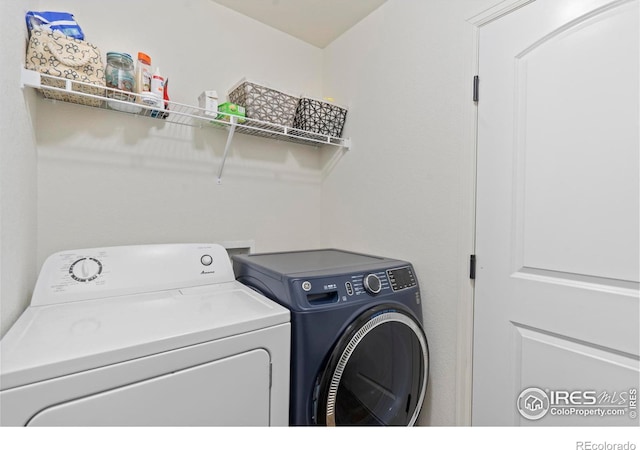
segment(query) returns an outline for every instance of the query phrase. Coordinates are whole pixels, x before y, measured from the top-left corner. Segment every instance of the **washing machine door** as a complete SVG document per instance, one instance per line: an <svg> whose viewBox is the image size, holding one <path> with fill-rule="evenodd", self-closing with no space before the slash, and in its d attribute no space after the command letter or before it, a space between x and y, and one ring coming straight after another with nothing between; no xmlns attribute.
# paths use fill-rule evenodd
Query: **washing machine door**
<svg viewBox="0 0 640 450"><path fill-rule="evenodd" d="M331 426L379 425L412 426L416 421L426 392L429 362L427 341L422 327L411 315L397 307L383 305L371 309L359 316L348 328L335 347L323 373L318 379L315 412L316 424Z"/></svg>

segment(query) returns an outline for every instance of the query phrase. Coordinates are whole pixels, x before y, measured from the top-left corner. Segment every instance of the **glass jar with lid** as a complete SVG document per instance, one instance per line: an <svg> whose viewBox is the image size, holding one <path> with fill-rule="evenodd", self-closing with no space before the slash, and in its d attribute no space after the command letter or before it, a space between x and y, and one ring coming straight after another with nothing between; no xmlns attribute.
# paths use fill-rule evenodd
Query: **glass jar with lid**
<svg viewBox="0 0 640 450"><path fill-rule="evenodd" d="M125 94L124 92L133 93L135 81L134 66L132 57L128 53L107 52L107 62L105 72L105 81L108 88L116 89L123 92L122 94L111 91L107 93L109 97L121 100L126 100L130 101L134 100L134 96Z"/></svg>

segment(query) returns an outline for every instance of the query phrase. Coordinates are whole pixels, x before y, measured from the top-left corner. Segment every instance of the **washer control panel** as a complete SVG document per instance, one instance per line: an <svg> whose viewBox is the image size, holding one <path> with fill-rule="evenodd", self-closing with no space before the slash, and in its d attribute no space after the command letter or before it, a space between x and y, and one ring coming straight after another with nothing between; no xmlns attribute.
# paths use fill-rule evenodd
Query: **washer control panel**
<svg viewBox="0 0 640 450"><path fill-rule="evenodd" d="M392 269L360 273L346 274L333 277L325 277L293 280L293 284L299 294L304 300L307 305L313 307L356 300L371 299L381 296L412 288L417 288L417 282L411 266L406 266Z"/></svg>
<svg viewBox="0 0 640 450"><path fill-rule="evenodd" d="M224 247L217 244L167 244L98 248L64 251L50 256L45 262L40 273L31 302L33 306L157 291L162 290L183 288L235 281L229 257Z"/></svg>

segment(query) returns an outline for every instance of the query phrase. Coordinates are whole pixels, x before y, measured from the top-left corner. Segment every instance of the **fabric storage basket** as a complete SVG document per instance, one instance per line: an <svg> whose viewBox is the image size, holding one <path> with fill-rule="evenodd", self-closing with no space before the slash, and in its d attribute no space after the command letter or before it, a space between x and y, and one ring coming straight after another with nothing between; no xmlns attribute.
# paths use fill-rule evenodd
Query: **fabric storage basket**
<svg viewBox="0 0 640 450"><path fill-rule="evenodd" d="M293 127L305 131L335 137L341 137L347 113L347 109L329 102L306 97L301 97L294 118Z"/></svg>
<svg viewBox="0 0 640 450"><path fill-rule="evenodd" d="M228 95L230 102L240 105L245 107L246 117L249 118L290 127L293 126L293 121L298 101L297 97L267 87L244 79L239 82L229 91Z"/></svg>
<svg viewBox="0 0 640 450"><path fill-rule="evenodd" d="M105 84L104 67L100 51L97 47L90 43L67 36L60 32L34 28L31 33L27 49L26 62L25 67L43 74L96 85L96 87L73 84L73 90L103 97ZM67 92L61 92L43 89L43 95L48 98L93 106L101 106L102 100L75 95ZM65 89L65 81L48 78L44 76L41 81L42 86L50 86Z"/></svg>

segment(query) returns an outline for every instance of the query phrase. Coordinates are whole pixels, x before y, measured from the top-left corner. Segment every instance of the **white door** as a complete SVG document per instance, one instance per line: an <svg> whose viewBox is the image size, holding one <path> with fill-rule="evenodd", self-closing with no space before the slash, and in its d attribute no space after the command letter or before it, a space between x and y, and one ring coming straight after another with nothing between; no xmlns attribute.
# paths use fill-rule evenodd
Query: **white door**
<svg viewBox="0 0 640 450"><path fill-rule="evenodd" d="M477 264L474 320L473 425L638 425L637 393L639 385L639 152L639 0L538 0L480 27L478 127L477 228L476 242Z"/></svg>

